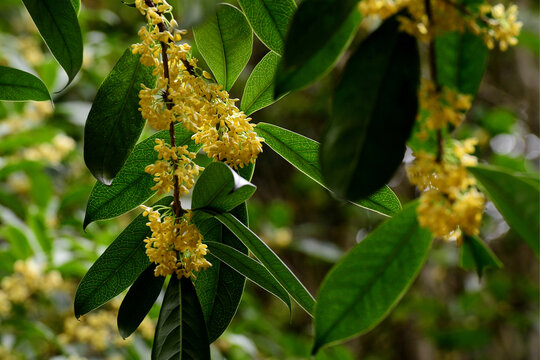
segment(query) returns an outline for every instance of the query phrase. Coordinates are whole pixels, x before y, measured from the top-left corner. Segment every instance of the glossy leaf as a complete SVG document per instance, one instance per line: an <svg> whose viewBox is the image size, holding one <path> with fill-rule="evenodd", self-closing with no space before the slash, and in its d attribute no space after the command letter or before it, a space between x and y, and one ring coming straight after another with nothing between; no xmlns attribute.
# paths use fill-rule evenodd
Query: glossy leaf
<svg viewBox="0 0 540 360"><path fill-rule="evenodd" d="M353 10L345 20L332 35L328 42L309 58L304 61L301 66L295 67L288 67L284 66L280 67L276 74L275 87L275 93L276 97L280 97L291 91L295 91L304 87L321 77L333 68L333 67L351 42L362 19L362 15L357 11Z"/></svg>
<svg viewBox="0 0 540 360"><path fill-rule="evenodd" d="M331 121L321 141L320 155L321 169L325 184L338 195L349 200L357 200L375 192L387 183L401 163L405 152L406 144L416 119L418 105L417 92L419 77L419 55L415 38L399 30L399 22L395 16L386 21L359 46L349 60L334 95Z"/></svg>
<svg viewBox="0 0 540 360"><path fill-rule="evenodd" d="M352 11L356 11L357 0L304 0L299 6L292 19L286 39L283 56L283 70L289 73L294 72L315 56L321 49L325 48L346 21Z"/></svg>
<svg viewBox="0 0 540 360"><path fill-rule="evenodd" d="M192 203L192 209L198 209L205 208L220 212L228 212L243 203L251 197L255 191L256 187L243 178L225 164L221 162L213 162L205 169L199 178L193 190Z"/></svg>
<svg viewBox="0 0 540 360"><path fill-rule="evenodd" d="M129 287L150 264L145 248L144 239L152 233L146 224L148 219L141 214L126 227L91 267L78 286L74 302L75 316L79 317L104 304ZM165 197L156 203L156 205L169 205L172 201L172 197Z"/></svg>
<svg viewBox="0 0 540 360"><path fill-rule="evenodd" d="M299 280L274 252L270 249L266 243L262 240L245 225L230 213L213 215L233 233L237 238L243 242L276 279L287 291L290 295L307 313L312 314L315 301L313 297Z"/></svg>
<svg viewBox="0 0 540 360"><path fill-rule="evenodd" d="M464 236L460 251L460 255L459 266L465 270L471 271L472 270L476 270L479 278L481 278L486 269L497 269L502 268L502 263L483 241L476 236Z"/></svg>
<svg viewBox="0 0 540 360"><path fill-rule="evenodd" d="M213 266L198 273L195 284L197 293L202 307L208 332L209 341L213 342L225 331L237 311L244 289L245 277L228 266L209 253L205 257ZM249 250L225 227L218 221L211 216L196 210L194 220L206 241L221 242L247 255ZM247 205L243 203L231 212L245 224L248 225Z"/></svg>
<svg viewBox="0 0 540 360"><path fill-rule="evenodd" d="M35 76L29 73L16 69L4 66L0 66L0 100L11 101L26 101L30 100L39 101L43 101L50 100L51 98L47 88L41 80Z"/></svg>
<svg viewBox="0 0 540 360"><path fill-rule="evenodd" d="M83 55L83 47L81 30L79 25L75 8L70 0L22 0L31 16L45 42L58 62L66 72L70 83L79 71L82 65Z"/></svg>
<svg viewBox="0 0 540 360"><path fill-rule="evenodd" d="M419 272L425 260L431 244L432 237L429 231L419 226L416 219L416 203L406 205L403 211L385 222L352 249L332 268L323 281L318 296L315 311L315 341L312 353L316 353L322 346L349 338L367 332L384 319L405 293Z"/></svg>
<svg viewBox="0 0 540 360"><path fill-rule="evenodd" d="M110 218L120 215L132 209L141 204L153 195L156 192L150 188L154 185L153 177L145 172L144 170L147 165L153 163L157 160L157 153L154 149L156 138L163 139L166 143L170 143L169 131L163 130L144 140L137 144L110 186L97 182L92 191L88 200L84 222L84 228L93 221ZM178 146L188 145L188 151L197 152L201 146L196 144L191 139L192 133L184 129L181 124L176 124L175 129L177 147Z"/></svg>
<svg viewBox="0 0 540 360"><path fill-rule="evenodd" d="M193 285L191 280L183 277L179 280L174 276L172 276L165 294L158 321L156 328L151 357L152 360L170 360L175 359L210 360L210 349L203 314Z"/></svg>
<svg viewBox="0 0 540 360"><path fill-rule="evenodd" d="M241 252L227 245L217 242L205 241L211 254L220 260L256 284L280 299L291 309L291 305L289 296L285 289L281 286L267 269L260 263Z"/></svg>
<svg viewBox="0 0 540 360"><path fill-rule="evenodd" d="M522 237L538 257L540 257L540 246L539 242L540 236L540 198L539 181L538 176L534 179L521 177L521 175L508 172L504 169L491 166L479 165L477 166L468 168L469 172L478 180L479 184L484 192L495 205L511 228Z"/></svg>
<svg viewBox="0 0 540 360"><path fill-rule="evenodd" d="M165 278L164 276L154 276L156 265L152 264L143 271L131 287L124 298L118 311L117 324L120 334L124 339L131 335L138 327L144 319L160 294Z"/></svg>
<svg viewBox="0 0 540 360"><path fill-rule="evenodd" d="M139 93L142 83L151 89L155 83L155 78L152 74L153 68L145 66L140 63L140 55L132 55L131 49L127 49L99 88L86 121L84 137L84 160L91 173L102 183L110 185L132 150L139 137L145 122L139 110Z"/></svg>
<svg viewBox="0 0 540 360"><path fill-rule="evenodd" d="M319 150L319 143L301 135L275 125L264 123L258 123L255 129L259 136L265 139L264 143L269 146L281 156L303 173L322 186L327 188L323 182L318 156ZM364 199L351 203L358 206L389 216L393 215L401 210L401 205L397 197L388 186L385 186L378 191Z"/></svg>
<svg viewBox="0 0 540 360"><path fill-rule="evenodd" d="M289 25L289 23L296 9L296 3L292 0L239 0L240 5L250 24L258 38L271 50L280 55L283 53L284 43Z"/></svg>
<svg viewBox="0 0 540 360"><path fill-rule="evenodd" d="M244 68L251 56L253 40L252 32L242 12L233 6L228 4L219 4L215 15L207 20L203 25L194 28L194 35L197 45L199 51L212 71L218 83L222 85L224 89L228 91L233 85L235 81Z"/></svg>
<svg viewBox="0 0 540 360"><path fill-rule="evenodd" d="M255 67L247 80L241 102L240 109L245 112L248 116L258 110L270 105L280 98L274 98L274 79L281 57L273 52L268 52Z"/></svg>
<svg viewBox="0 0 540 360"><path fill-rule="evenodd" d="M469 32L462 33L456 32L447 32L440 35L435 38L435 48L437 72L437 79L439 84L445 86L455 89L462 93L475 95L480 85L487 63L488 50L481 38Z"/></svg>

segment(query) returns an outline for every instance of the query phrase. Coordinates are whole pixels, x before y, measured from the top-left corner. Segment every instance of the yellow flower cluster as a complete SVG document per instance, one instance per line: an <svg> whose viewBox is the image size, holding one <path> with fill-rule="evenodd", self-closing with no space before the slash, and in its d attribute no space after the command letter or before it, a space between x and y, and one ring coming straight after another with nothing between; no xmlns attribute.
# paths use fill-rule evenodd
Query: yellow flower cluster
<svg viewBox="0 0 540 360"><path fill-rule="evenodd" d="M517 20L518 9L516 5L510 5L506 10L504 4L498 4L494 6L487 4L483 4L480 8L480 12L484 16L484 20L489 26L481 27L474 23L471 24L471 30L475 33L483 36L485 42L489 49L493 49L495 46L495 42L499 42L499 47L501 51L507 50L508 46L513 46L517 45L518 41L517 37L521 30L523 24Z"/></svg>
<svg viewBox="0 0 540 360"><path fill-rule="evenodd" d="M143 206L143 216L148 216L148 225L152 232L151 237L145 239L146 247L146 252L150 260L158 265L155 270L155 276L166 276L175 273L178 278L185 277L194 277L194 273L212 266L204 257L207 253L207 246L202 243L203 237L197 228L191 221L192 212L189 209L179 220L173 215L166 215L162 216L159 212L149 207Z"/></svg>
<svg viewBox="0 0 540 360"><path fill-rule="evenodd" d="M420 198L420 204L417 211L419 223L423 226L431 230L434 235L448 240L454 239L460 242L463 233L470 235L475 235L479 232L485 200L484 196L475 188L475 180L467 172L466 167L475 165L477 160L472 154L476 143L476 139L469 139L461 143L456 141L450 154L443 161L437 162L435 155L422 152L415 153L416 160L407 169L410 182L417 186L419 190L423 192Z"/></svg>
<svg viewBox="0 0 540 360"><path fill-rule="evenodd" d="M24 261L18 260L14 265L14 273L3 278L0 284L0 316L4 316L8 314L12 308L12 304L21 304L25 303L34 295L38 293L48 293L52 291L57 290L62 287L62 278L59 272L54 271L44 274L43 267L31 260Z"/></svg>
<svg viewBox="0 0 540 360"><path fill-rule="evenodd" d="M358 6L361 12L366 16L377 16L384 19L397 13L406 8L410 16L400 16L401 30L411 34L424 42L430 42L434 36L450 31L458 31L463 32L468 29L477 35L481 35L489 49L493 49L497 41L499 43L499 47L503 52L510 46L516 45L518 36L522 26L521 22L517 21L517 5L512 5L507 9L501 4L493 6L486 3L481 5L478 10L466 7L455 0L430 0L431 8L431 23L427 13L424 0L362 0Z"/></svg>
<svg viewBox="0 0 540 360"><path fill-rule="evenodd" d="M249 118L235 106L236 99L230 99L228 94L220 85L206 81L209 75L197 68L197 61L190 56L191 47L187 44L177 44L184 31L170 30L177 23L172 19L169 23L163 15L160 6L170 7L163 1L155 1L155 7L148 7L144 1L138 1L136 4L141 13L145 14L150 23L139 31L142 43L133 45L133 53L142 53L141 62L145 65L155 66L154 72L158 77L156 87L151 89L144 86L140 93L140 110L144 118L157 130L168 129L171 123L179 122L187 129L196 133L192 138L198 143L202 143L204 151L212 158L223 161L233 167L242 167L255 160L262 149L261 143L263 139L257 136ZM167 64L163 63L163 47L166 43Z"/></svg>
<svg viewBox="0 0 540 360"><path fill-rule="evenodd" d="M437 89L434 83L426 79L422 79L422 83L420 88L419 95L420 107L428 113L425 123L425 127L429 130L435 130L444 128L449 124L457 127L464 121L466 112L471 108L472 96L458 93L450 88L444 87Z"/></svg>
<svg viewBox="0 0 540 360"><path fill-rule="evenodd" d="M101 352L109 348L117 348L126 346L130 344L132 338L123 339L118 335L117 326L117 316L120 305L119 299L115 299L108 304L106 308L83 316L77 320L70 314L65 319L63 325L63 331L58 337L61 344L78 343L82 343L88 345L94 352ZM137 329L143 337L147 339L152 339L154 334L155 326L151 320L147 316Z"/></svg>
<svg viewBox="0 0 540 360"><path fill-rule="evenodd" d="M78 320L72 316L68 317L64 320L64 332L59 335L59 341L64 344L77 342L86 344L96 351L102 352L110 346L119 347L129 345L130 341L129 338L124 341L120 336L111 336L116 333L116 312L109 310L101 310L82 317Z"/></svg>
<svg viewBox="0 0 540 360"><path fill-rule="evenodd" d="M203 168L190 161L197 155L187 150L187 146L180 146L172 147L166 143L161 139L156 139L156 145L154 148L158 153L158 160L153 164L148 165L145 169L146 172L154 176L155 185L151 190L157 190L158 194L167 193L173 189L174 185L174 176L178 177L179 185L178 183L180 195L187 194L194 184L195 178Z"/></svg>
<svg viewBox="0 0 540 360"><path fill-rule="evenodd" d="M74 149L76 145L74 140L70 137L63 134L58 134L53 138L52 143L46 143L33 147L26 148L22 153L22 158L33 161L46 161L53 164L57 164Z"/></svg>

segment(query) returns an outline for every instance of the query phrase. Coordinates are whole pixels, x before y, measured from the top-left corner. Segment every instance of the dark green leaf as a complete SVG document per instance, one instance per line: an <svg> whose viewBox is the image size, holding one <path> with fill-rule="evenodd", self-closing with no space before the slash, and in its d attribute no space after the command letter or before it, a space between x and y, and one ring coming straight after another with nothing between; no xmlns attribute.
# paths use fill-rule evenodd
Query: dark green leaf
<svg viewBox="0 0 540 360"><path fill-rule="evenodd" d="M431 244L432 237L429 231L419 226L416 219L416 203L406 205L401 213L397 214L379 227L347 253L330 271L324 279L319 291L315 313L315 341L313 349L314 354L324 345L346 339L367 332L379 323L391 310L405 293L419 272L425 260Z"/></svg>
<svg viewBox="0 0 540 360"><path fill-rule="evenodd" d="M297 90L302 88L319 78L332 69L335 64L351 42L362 19L362 15L357 11L352 11L346 19L332 35L328 42L309 58L304 61L299 67L280 67L276 74L275 87L275 93L276 97L280 97L291 91Z"/></svg>
<svg viewBox="0 0 540 360"><path fill-rule="evenodd" d="M437 72L437 79L439 84L457 90L461 93L476 95L484 73L487 61L488 50L481 38L467 31L466 33L454 32L446 32L440 35L435 38L435 48Z"/></svg>
<svg viewBox="0 0 540 360"><path fill-rule="evenodd" d="M184 278L178 280L174 275L170 281L165 294L156 329L151 357L152 360L170 360L174 359L181 360L210 360L210 350L205 323L201 307L199 303L195 289L190 279Z"/></svg>
<svg viewBox="0 0 540 360"><path fill-rule="evenodd" d="M245 86L240 109L249 115L260 109L270 105L279 99L274 97L274 79L280 60L280 56L270 51L254 68Z"/></svg>
<svg viewBox="0 0 540 360"><path fill-rule="evenodd" d="M483 241L476 236L464 236L460 251L460 258L459 263L460 267L467 271L476 270L479 278L481 278L485 270L490 268L497 269L502 268L502 263Z"/></svg>
<svg viewBox="0 0 540 360"><path fill-rule="evenodd" d="M219 260L210 253L205 256L212 266L204 271L199 272L195 283L197 292L204 314L210 343L214 341L225 331L236 312L244 290L245 278L240 274ZM218 221L211 216L196 210L194 220L206 241L221 242L247 255L248 249L234 235ZM248 221L247 206L243 203L231 212L247 226Z"/></svg>
<svg viewBox="0 0 540 360"><path fill-rule="evenodd" d="M322 186L327 188L323 183L318 156L319 148L319 143L313 140L283 128L273 125L265 123L258 123L255 129L259 136L265 139L264 143L269 146L281 156L303 173ZM352 204L386 215L391 216L401 210L401 205L397 197L388 186L385 186L378 191L364 199L352 203Z"/></svg>
<svg viewBox="0 0 540 360"><path fill-rule="evenodd" d="M144 140L137 144L110 186L97 182L92 191L88 200L84 222L84 228L93 221L110 218L120 215L132 209L141 204L153 195L156 192L150 188L154 185L153 177L144 171L146 166L153 163L157 160L157 153L154 149L156 138L163 139L166 143L170 143L170 137L167 130L163 130ZM196 144L191 139L192 133L184 129L181 124L176 124L175 129L177 147L178 146L188 145L188 151L197 152L201 146Z"/></svg>
<svg viewBox="0 0 540 360"><path fill-rule="evenodd" d="M280 299L291 309L291 305L289 295L266 268L258 262L239 251L227 245L218 242L206 241L209 251L216 257L226 264L264 289L273 294Z"/></svg>
<svg viewBox="0 0 540 360"><path fill-rule="evenodd" d="M118 328L121 335L124 339L131 335L138 327L144 319L152 307L160 293L165 279L164 275L155 277L154 272L157 265L152 264L143 271L131 287L123 300L118 312L117 323Z"/></svg>
<svg viewBox="0 0 540 360"><path fill-rule="evenodd" d="M71 0L22 0L31 16L45 42L53 55L66 72L70 83L81 68L83 56L83 47L81 30L78 23L77 14Z"/></svg>
<svg viewBox="0 0 540 360"><path fill-rule="evenodd" d="M282 69L288 73L293 73L316 55L322 49L328 44L346 21L352 11L357 11L356 7L358 0L304 0L299 6L293 17L286 39L283 56L283 60Z"/></svg>
<svg viewBox="0 0 540 360"><path fill-rule="evenodd" d="M0 66L0 100L15 101L28 101L26 100L43 101L50 100L51 98L47 88L41 80L35 76L29 73L16 69L4 66Z"/></svg>
<svg viewBox="0 0 540 360"><path fill-rule="evenodd" d="M290 21L296 9L296 3L292 0L239 0L240 5L246 16L251 26L258 37L269 49L281 55L283 53L284 43Z"/></svg>
<svg viewBox="0 0 540 360"><path fill-rule="evenodd" d="M205 169L195 185L193 190L192 203L192 209L199 209L206 208L221 212L227 212L233 209L247 200L251 197L256 189L256 187L240 176L223 162L213 162Z"/></svg>
<svg viewBox="0 0 540 360"><path fill-rule="evenodd" d="M109 185L122 167L138 139L145 122L139 110L139 93L142 83L151 89L155 83L155 78L152 74L153 68L145 66L140 63L140 55L133 55L130 49L127 49L99 88L86 121L84 137L84 160L91 173L102 183Z"/></svg>
<svg viewBox="0 0 540 360"><path fill-rule="evenodd" d="M261 262L302 308L311 315L315 304L314 299L305 287L291 271L282 261L268 246L268 245L239 220L231 214L227 213L214 215L218 220L236 235Z"/></svg>
<svg viewBox="0 0 540 360"><path fill-rule="evenodd" d="M214 16L201 26L194 28L194 35L199 51L212 71L218 83L222 85L224 89L228 91L233 85L235 81L244 68L251 56L253 39L252 31L242 12L233 6L228 4L219 4Z"/></svg>
<svg viewBox="0 0 540 360"><path fill-rule="evenodd" d="M150 264L145 248L144 239L152 233L146 224L148 220L141 214L128 225L90 268L78 286L74 302L75 316L79 317L104 304L129 287ZM172 201L172 197L165 197L154 205L169 205Z"/></svg>
<svg viewBox="0 0 540 360"><path fill-rule="evenodd" d="M508 172L504 169L491 166L479 165L477 166L468 168L469 172L477 179L482 189L493 202L511 228L522 237L535 253L537 257L540 257L540 199L539 182L538 175L534 180L529 177L524 177L518 174Z"/></svg>
<svg viewBox="0 0 540 360"><path fill-rule="evenodd" d="M402 161L406 148L406 144L416 119L418 105L417 92L419 77L419 55L415 38L399 30L399 21L394 17L387 20L361 44L349 60L334 96L332 119L321 142L320 154L321 168L325 184L339 196L351 200L355 200L368 196L383 187L390 179Z"/></svg>

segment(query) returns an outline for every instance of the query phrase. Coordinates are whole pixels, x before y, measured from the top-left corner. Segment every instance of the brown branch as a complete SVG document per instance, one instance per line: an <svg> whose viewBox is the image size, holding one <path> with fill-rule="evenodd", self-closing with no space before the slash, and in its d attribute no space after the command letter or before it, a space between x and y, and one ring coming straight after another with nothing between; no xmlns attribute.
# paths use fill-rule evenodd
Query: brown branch
<svg viewBox="0 0 540 360"><path fill-rule="evenodd" d="M433 35L434 31L434 21L433 10L431 4L431 0L425 0L424 3L426 13L428 20L428 29L431 34L431 38L428 47L429 67L431 79L435 86L436 92L440 94L441 87L438 81L436 56L434 40ZM443 142L441 129L440 128L436 130L437 151L436 158L436 162L440 163L442 161L443 153Z"/></svg>
<svg viewBox="0 0 540 360"><path fill-rule="evenodd" d="M178 169L178 160L171 159L173 167L173 177L174 181L173 196L173 210L176 217L176 221L179 221L180 217L183 215L184 211L181 205L180 196L180 183L179 178L176 174L176 170ZM169 97L169 90L170 76L167 51L169 43L161 41L162 57L162 61L164 73L164 76L167 80L167 86L163 95L163 99L166 104L168 110L171 110L173 106L171 99ZM175 135L174 122L170 122L169 131L171 147L176 147L176 139ZM189 73L194 73L193 68L187 61L183 61L184 65ZM157 24L159 31L164 32L166 31L165 24L162 22ZM146 5L150 7L156 7L152 0L145 0ZM159 12L156 12L160 15L163 15Z"/></svg>

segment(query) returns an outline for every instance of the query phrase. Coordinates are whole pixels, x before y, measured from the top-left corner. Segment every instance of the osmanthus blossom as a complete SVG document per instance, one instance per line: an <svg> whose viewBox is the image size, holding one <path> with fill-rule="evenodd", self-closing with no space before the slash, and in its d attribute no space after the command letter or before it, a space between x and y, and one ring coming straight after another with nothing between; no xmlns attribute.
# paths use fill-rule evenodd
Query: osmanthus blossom
<svg viewBox="0 0 540 360"><path fill-rule="evenodd" d="M241 168L255 161L262 148L262 138L258 137L248 117L236 107L235 102L221 86L210 81L211 75L197 67L197 60L191 56L191 46L186 43L179 43L186 31L174 29L177 25L171 14L172 7L163 0L136 0L135 5L148 22L138 33L142 43L132 45L132 53L141 55L141 64L154 67L153 73L157 76L156 86L152 89L144 86L139 94L141 114L155 130L171 130L173 125L177 123L193 133L192 139L199 144L207 155L234 168ZM144 216L148 216L148 224L153 234L146 239L146 252L150 260L156 264L155 276L166 276L174 273L178 277L194 277L195 273L212 265L204 257L208 251L201 234L191 220L192 211L167 207L156 209L144 207ZM154 176L155 185L151 188L160 194L174 192L176 197L187 193L194 185L196 177L205 169L192 162L196 154L187 150L187 146L170 145L162 139L156 139L155 149L158 153L158 161L145 167L146 172Z"/></svg>

